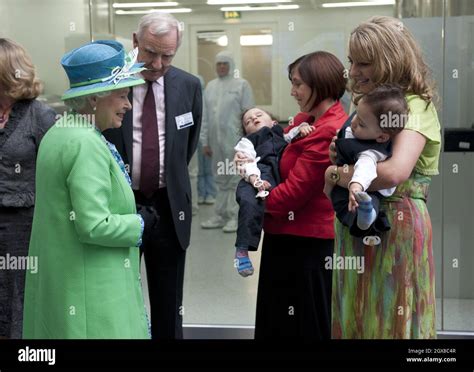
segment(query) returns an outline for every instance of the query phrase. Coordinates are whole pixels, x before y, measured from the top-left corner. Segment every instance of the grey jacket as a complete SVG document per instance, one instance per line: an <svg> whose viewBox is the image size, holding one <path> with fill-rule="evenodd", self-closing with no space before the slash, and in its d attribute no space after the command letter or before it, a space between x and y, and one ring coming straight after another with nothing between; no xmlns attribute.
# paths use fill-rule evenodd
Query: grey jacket
<svg viewBox="0 0 474 372"><path fill-rule="evenodd" d="M0 207L30 207L34 205L35 176L37 151L42 138L46 132L55 122L56 114L51 108L36 100L23 100L17 102L13 107L5 128L0 129Z"/></svg>

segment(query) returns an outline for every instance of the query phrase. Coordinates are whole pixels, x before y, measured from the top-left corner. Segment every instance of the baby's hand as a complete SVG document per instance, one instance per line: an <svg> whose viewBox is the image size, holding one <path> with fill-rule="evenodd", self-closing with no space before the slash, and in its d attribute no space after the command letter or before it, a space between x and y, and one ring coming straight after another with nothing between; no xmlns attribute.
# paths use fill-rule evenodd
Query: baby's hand
<svg viewBox="0 0 474 372"><path fill-rule="evenodd" d="M249 183L259 190L259 191L268 190L271 188L271 184L267 181L266 180L262 180L256 175L253 175L249 176ZM256 182L256 181L258 181L257 185Z"/></svg>
<svg viewBox="0 0 474 372"><path fill-rule="evenodd" d="M245 173L245 169L244 167L245 163L252 162L253 160L245 155L243 152L236 152L233 160L235 165L238 172L241 177L244 177Z"/></svg>
<svg viewBox="0 0 474 372"><path fill-rule="evenodd" d="M354 182L350 184L349 189L349 203L348 208L350 212L355 212L358 206L359 206L355 197L355 193L364 191L362 185L356 182Z"/></svg>
<svg viewBox="0 0 474 372"><path fill-rule="evenodd" d="M299 138L301 138L305 137L311 133L314 129L314 127L309 125L308 123L302 123L300 126Z"/></svg>

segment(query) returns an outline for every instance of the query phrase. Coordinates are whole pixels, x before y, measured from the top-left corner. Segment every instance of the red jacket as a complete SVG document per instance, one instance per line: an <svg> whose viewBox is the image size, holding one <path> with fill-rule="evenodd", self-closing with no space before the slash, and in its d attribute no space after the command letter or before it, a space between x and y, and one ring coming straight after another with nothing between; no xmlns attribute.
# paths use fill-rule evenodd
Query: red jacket
<svg viewBox="0 0 474 372"><path fill-rule="evenodd" d="M293 126L297 126L305 120L314 126L315 130L308 136L290 143L285 149L280 160L280 173L282 182L272 190L266 200L266 207L264 221L264 231L274 234L283 234L326 239L334 239L334 212L331 202L323 193L325 171L331 163L329 157L329 147L332 137L336 135L336 130L340 129L348 117L340 103L336 102L314 123L309 122L310 116L305 113L298 114L294 119ZM291 129L292 125L286 129Z"/></svg>

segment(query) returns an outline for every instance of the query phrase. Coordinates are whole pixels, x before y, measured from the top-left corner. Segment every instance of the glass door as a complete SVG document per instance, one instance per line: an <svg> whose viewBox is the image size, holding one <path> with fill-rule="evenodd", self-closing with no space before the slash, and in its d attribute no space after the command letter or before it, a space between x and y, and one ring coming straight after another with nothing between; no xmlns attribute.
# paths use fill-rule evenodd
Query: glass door
<svg viewBox="0 0 474 372"><path fill-rule="evenodd" d="M474 332L474 253L473 246L474 238L473 219L474 199L472 195L474 187L474 113L472 109L474 97L474 4L471 0L445 1L444 80L443 99L444 159L442 170L443 192L443 279L443 330L450 332Z"/></svg>
<svg viewBox="0 0 474 372"><path fill-rule="evenodd" d="M256 105L273 113L277 114L275 111L274 98L277 94L277 88L274 82L279 81L275 75L276 69L274 65L275 58L273 24L266 24L224 25L191 26L191 71L203 78L205 84L216 77L215 66L215 55L221 51L226 50L232 52L235 62L234 77L245 78L252 87Z"/></svg>

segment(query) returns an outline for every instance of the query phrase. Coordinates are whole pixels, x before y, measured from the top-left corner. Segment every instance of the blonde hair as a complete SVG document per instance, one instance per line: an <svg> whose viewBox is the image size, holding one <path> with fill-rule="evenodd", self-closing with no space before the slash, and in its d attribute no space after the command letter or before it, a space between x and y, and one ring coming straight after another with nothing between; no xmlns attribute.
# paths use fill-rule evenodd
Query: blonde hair
<svg viewBox="0 0 474 372"><path fill-rule="evenodd" d="M398 84L404 92L418 95L429 104L434 96L434 83L431 78L431 72L429 67L425 62L420 48L412 35L399 19L385 16L374 16L354 29L350 35L349 46L349 53L353 62L373 64L374 72L372 79L375 86L383 84ZM351 79L350 90L357 94L362 94L355 86L355 82Z"/></svg>
<svg viewBox="0 0 474 372"><path fill-rule="evenodd" d="M0 85L6 96L15 100L29 99L33 99L38 97L42 90L42 84L36 76L35 68L29 55L23 47L10 39L0 38Z"/></svg>

